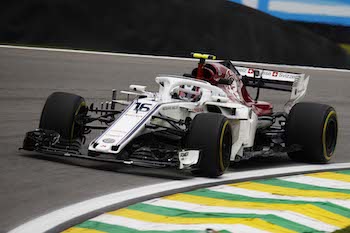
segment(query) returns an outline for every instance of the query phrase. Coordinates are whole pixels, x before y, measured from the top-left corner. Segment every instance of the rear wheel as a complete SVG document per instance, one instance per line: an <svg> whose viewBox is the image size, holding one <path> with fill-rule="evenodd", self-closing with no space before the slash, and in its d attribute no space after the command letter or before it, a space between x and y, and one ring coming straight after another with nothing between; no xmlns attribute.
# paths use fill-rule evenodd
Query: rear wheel
<svg viewBox="0 0 350 233"><path fill-rule="evenodd" d="M290 158L297 161L316 163L325 163L329 162L334 154L337 140L338 125L336 112L332 107L327 105L314 103L297 103L291 110L287 120L286 131L286 138L287 146L290 147L294 145L300 146L300 150L288 153Z"/></svg>
<svg viewBox="0 0 350 233"><path fill-rule="evenodd" d="M195 174L211 177L217 177L223 174L229 166L231 153L232 141L232 134L230 125L228 119L221 114L213 113L203 113L195 116L191 124L186 141L186 148L191 149L196 149L201 151L197 169L192 171Z"/></svg>
<svg viewBox="0 0 350 233"><path fill-rule="evenodd" d="M42 111L39 127L42 129L53 130L60 134L61 138L68 140L73 140L82 137L83 129L83 125L76 121L77 116L86 115L87 111L85 100L80 96L73 94L61 92L55 92L48 97Z"/></svg>

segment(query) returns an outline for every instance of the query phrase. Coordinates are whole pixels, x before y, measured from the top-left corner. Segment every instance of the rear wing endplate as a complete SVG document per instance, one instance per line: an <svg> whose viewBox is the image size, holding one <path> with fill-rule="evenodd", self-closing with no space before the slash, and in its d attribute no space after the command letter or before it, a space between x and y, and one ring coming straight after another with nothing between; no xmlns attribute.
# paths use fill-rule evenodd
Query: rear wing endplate
<svg viewBox="0 0 350 233"><path fill-rule="evenodd" d="M284 72L280 71L268 70L246 67L239 66L235 66L235 68L239 73L242 77L242 80L246 86L285 91L291 92L291 96L289 100L285 105L285 111L289 114L290 109L306 95L307 88L310 76L306 76L305 74L299 73Z"/></svg>

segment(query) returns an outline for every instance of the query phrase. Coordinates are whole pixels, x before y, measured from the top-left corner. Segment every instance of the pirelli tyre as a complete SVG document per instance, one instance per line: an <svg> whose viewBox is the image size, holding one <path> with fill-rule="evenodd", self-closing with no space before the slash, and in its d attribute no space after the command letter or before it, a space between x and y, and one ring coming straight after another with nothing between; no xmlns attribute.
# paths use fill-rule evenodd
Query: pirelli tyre
<svg viewBox="0 0 350 233"><path fill-rule="evenodd" d="M298 151L288 153L289 157L293 160L301 162L320 163L325 163L329 162L334 154L337 140L338 125L336 112L333 107L327 105L315 103L305 103L297 103L290 111L286 124L286 143L288 147L299 149Z"/></svg>
<svg viewBox="0 0 350 233"><path fill-rule="evenodd" d="M80 96L73 94L62 92L53 92L47 99L41 114L39 129L53 130L60 134L60 137L67 140L73 140L81 137L83 132L83 126L77 121L77 117L82 115L86 115L87 111L85 100Z"/></svg>
<svg viewBox="0 0 350 233"><path fill-rule="evenodd" d="M217 177L222 175L229 166L230 162L231 149L232 145L232 131L228 119L222 115L217 113L203 113L195 116L191 123L188 135L186 139L186 148L200 150L200 157L196 169L192 172L202 176L213 177Z"/></svg>

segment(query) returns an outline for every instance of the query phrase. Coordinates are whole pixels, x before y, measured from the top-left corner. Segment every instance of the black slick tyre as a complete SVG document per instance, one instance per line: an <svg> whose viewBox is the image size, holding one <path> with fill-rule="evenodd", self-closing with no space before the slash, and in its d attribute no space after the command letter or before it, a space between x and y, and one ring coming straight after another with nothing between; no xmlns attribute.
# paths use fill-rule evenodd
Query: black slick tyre
<svg viewBox="0 0 350 233"><path fill-rule="evenodd" d="M196 168L193 173L203 176L212 177L217 177L222 175L229 166L231 153L232 141L232 136L231 127L227 118L220 114L214 113L203 113L195 116L191 123L188 135L186 139L186 148L200 150L200 158Z"/></svg>
<svg viewBox="0 0 350 233"><path fill-rule="evenodd" d="M286 127L286 143L287 147L299 146L301 150L287 153L291 159L298 162L321 163L325 163L329 162L334 154L337 140L338 125L336 111L331 106L322 104L305 102L296 104L291 110L288 117Z"/></svg>
<svg viewBox="0 0 350 233"><path fill-rule="evenodd" d="M68 140L73 140L81 137L83 128L80 124L75 121L78 115L87 113L87 109L85 101L82 97L77 95L68 93L60 92L53 92L47 99L42 112L39 127L42 129L53 130L60 134L61 138Z"/></svg>

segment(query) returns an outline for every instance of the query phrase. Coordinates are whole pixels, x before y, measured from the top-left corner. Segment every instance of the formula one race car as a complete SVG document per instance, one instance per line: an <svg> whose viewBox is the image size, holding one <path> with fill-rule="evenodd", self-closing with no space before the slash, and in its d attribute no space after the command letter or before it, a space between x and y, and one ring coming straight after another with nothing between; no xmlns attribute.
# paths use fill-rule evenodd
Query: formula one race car
<svg viewBox="0 0 350 233"><path fill-rule="evenodd" d="M306 94L309 78L303 74L291 73L235 66L229 61L206 63L205 59L215 59L215 56L193 53L193 57L200 59L198 66L190 73L183 76L161 75L154 80L159 84L159 91L155 93L146 91L146 86L130 85L131 91L122 91L121 93L134 96L132 101L116 100L116 91L113 90L112 100L100 108L88 107L84 99L78 95L60 92L55 92L48 97L42 112L38 130L27 132L22 149L50 154L116 162L141 166L160 167L174 167L191 170L195 174L211 177L221 176L229 166L230 162L257 156L287 152L292 160L316 163L326 163L332 158L336 146L338 126L336 112L331 106L315 103L298 103ZM271 103L258 101L260 89L291 92L291 97L284 107L284 112L274 112ZM100 135L89 143L88 152L84 154L82 148L88 133L93 130L104 130ZM246 87L252 87L258 89L254 100L249 94ZM127 106L119 112L117 106ZM97 126L91 122L97 122L105 124Z"/></svg>

